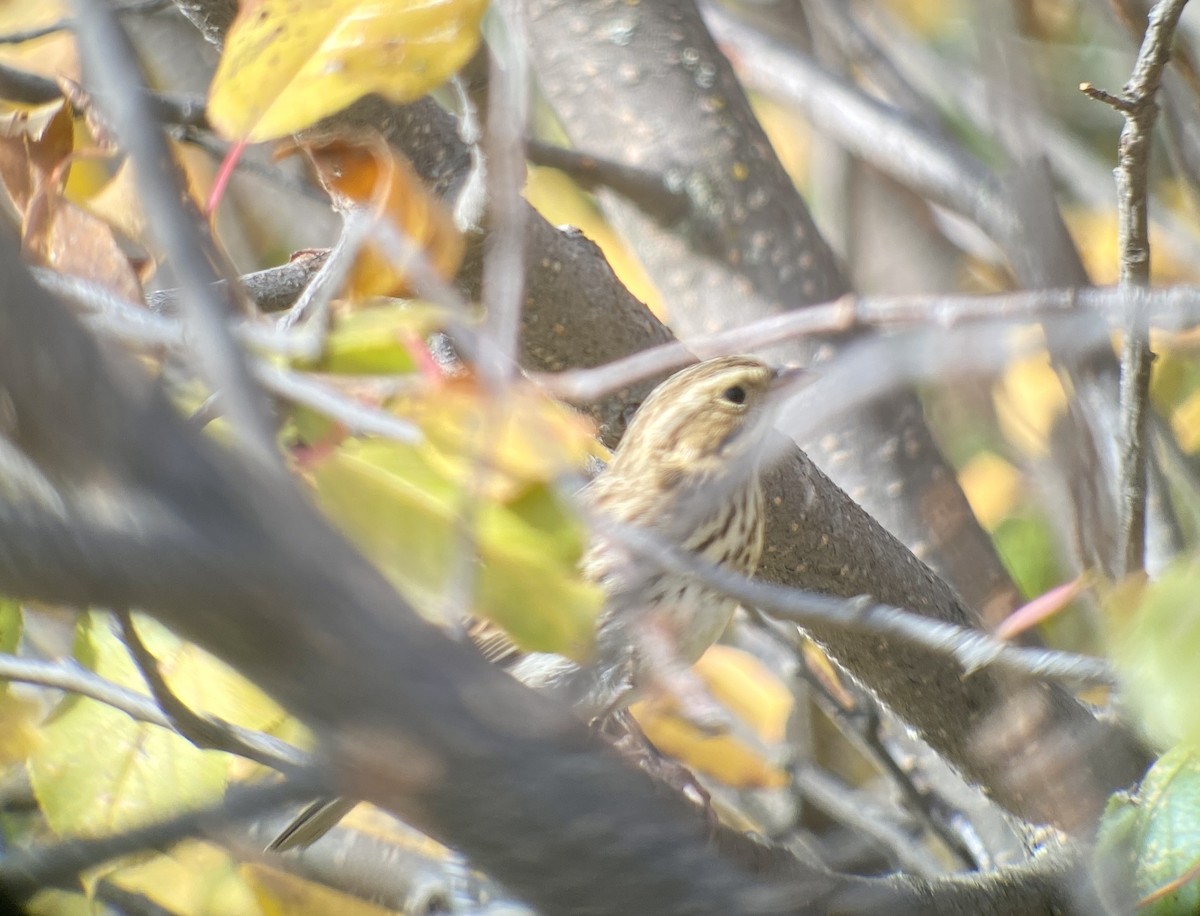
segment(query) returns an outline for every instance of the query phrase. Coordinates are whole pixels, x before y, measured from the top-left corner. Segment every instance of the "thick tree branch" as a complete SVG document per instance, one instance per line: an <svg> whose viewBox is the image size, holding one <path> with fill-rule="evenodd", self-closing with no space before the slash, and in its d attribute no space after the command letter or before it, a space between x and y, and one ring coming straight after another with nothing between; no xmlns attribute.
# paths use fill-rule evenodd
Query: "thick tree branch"
<svg viewBox="0 0 1200 916"><path fill-rule="evenodd" d="M39 289L8 243L0 248L0 286L6 294L0 313L0 381L14 426L5 430L31 459L52 471L61 492L57 506L5 498L0 505L0 591L50 601L139 606L243 671L324 738L336 789L374 801L449 841L517 893L550 911L728 913L743 909L758 883L706 850L702 832L689 808L616 760L567 710L522 686L416 617L383 579L332 530L286 478L203 437L180 417L137 367L95 345L57 302ZM109 505L126 507L114 519Z"/></svg>
<svg viewBox="0 0 1200 916"><path fill-rule="evenodd" d="M574 145L583 153L661 173L691 196L690 216L669 228L612 194L601 195L609 215L639 255L669 305L671 324L684 339L830 298L847 288L833 257L761 129L730 66L714 44L693 0L672 0L629 8L597 2L563 4L552 0L530 0L535 37L534 58L547 94ZM814 437L799 442L833 480L958 589L970 606L1000 620L1020 599L986 533L978 525L950 467L935 444L914 392L893 389L865 404L853 417L836 417ZM807 360L810 353L830 354L840 339L774 350L771 355ZM628 32L629 42L611 42L605 36ZM632 74L629 79L601 79L604 73ZM921 511L935 501L946 511Z"/></svg>
<svg viewBox="0 0 1200 916"><path fill-rule="evenodd" d="M777 582L846 597L870 593L883 602L962 625L974 620L953 593L830 481L802 453L794 452L770 474L768 548L762 569L766 577ZM668 331L619 284L596 247L580 235L555 229L534 213L526 221L526 296L519 356L525 368L546 371L597 365L671 339ZM1040 800L1005 787L1006 768L1001 761L979 762L971 751L975 729L988 710L1000 710L1008 690L984 673L964 683L938 659L902 651L881 653L880 643L830 631L820 633L846 666L951 761L1032 821L1045 821L1053 816ZM399 108L372 98L356 104L334 122L373 125L407 156L439 193L454 195L469 171L470 157L449 115L430 100ZM1050 704L1055 722L1068 734L1087 737L1083 746L1110 739L1114 754L1102 761L1092 758L1079 768L1082 776L1092 763L1105 766L1085 777L1091 786L1072 793L1095 812L1108 792L1136 781L1149 758L1120 728L1096 722L1088 712L1063 695ZM649 385L628 386L590 408L600 420L603 440L612 446ZM481 247L472 243L460 275L469 295L478 299Z"/></svg>

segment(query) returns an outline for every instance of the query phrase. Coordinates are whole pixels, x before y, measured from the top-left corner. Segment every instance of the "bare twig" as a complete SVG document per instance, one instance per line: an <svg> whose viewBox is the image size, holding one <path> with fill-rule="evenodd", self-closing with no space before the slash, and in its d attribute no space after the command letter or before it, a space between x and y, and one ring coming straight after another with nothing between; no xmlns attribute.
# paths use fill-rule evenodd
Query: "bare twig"
<svg viewBox="0 0 1200 916"><path fill-rule="evenodd" d="M684 217L691 209L691 202L686 194L669 186L663 175L618 162L535 140L529 140L525 149L530 163L564 172L583 188L590 191L603 187L614 191L665 224L671 224Z"/></svg>
<svg viewBox="0 0 1200 916"><path fill-rule="evenodd" d="M1186 0L1162 0L1150 11L1147 29L1130 79L1120 96L1104 93L1087 84L1081 87L1089 96L1106 102L1124 115L1115 173L1117 186L1121 286L1126 288L1150 285L1150 254L1147 208L1147 186L1153 127L1159 110L1155 98L1170 54L1172 39ZM1119 548L1120 574L1127 575L1143 570L1145 558L1147 484L1147 417L1152 355L1149 340L1149 323L1143 307L1136 307L1129 316L1122 345L1120 387L1121 421L1119 463Z"/></svg>
<svg viewBox="0 0 1200 916"><path fill-rule="evenodd" d="M355 210L346 214L339 239L322 260L321 264L284 315L279 318L278 325L281 329L290 329L305 319L316 328L318 340L323 340L328 323L331 302L343 286L368 235L374 227L374 220L364 212ZM319 352L319 343L313 353L314 358Z"/></svg>
<svg viewBox="0 0 1200 916"><path fill-rule="evenodd" d="M341 424L353 435L374 435L403 442L421 441L422 433L418 427L384 410L363 403L306 374L289 370L264 361L255 361L253 368L256 379L270 392L288 401L308 407Z"/></svg>
<svg viewBox="0 0 1200 916"><path fill-rule="evenodd" d="M164 309L158 313L140 309L96 283L39 269L36 273L39 283L85 308L89 322L105 335L139 350L184 349L187 343L185 329ZM407 442L419 440L421 434L415 426L383 410L361 402L328 384L305 374L289 370L255 357L249 365L257 382L278 397L310 408L342 424L353 433L375 435ZM232 323L232 332L238 340L252 347L277 355L313 358L320 338L304 331L279 332L244 321ZM212 407L224 414L226 399L218 394L203 415L210 418ZM286 283L291 281L291 264L282 268Z"/></svg>
<svg viewBox="0 0 1200 916"><path fill-rule="evenodd" d="M1105 659L1058 651L1015 647L975 629L939 621L862 596L847 600L800 589L794 589L736 574L678 549L643 528L615 523L594 513L589 514L597 529L615 538L666 571L694 577L725 594L772 617L805 626L819 623L887 635L907 644L919 646L954 660L962 669L963 677L988 667L1041 679L1079 685L1093 684L1111 686L1117 683L1115 672Z"/></svg>
<svg viewBox="0 0 1200 916"><path fill-rule="evenodd" d="M817 808L841 823L867 837L886 851L890 858L907 872L929 878L945 874L945 866L930 852L918 843L915 829L904 829L878 799L873 798L865 791L853 789L816 766L804 765L793 769L792 776L802 796Z"/></svg>
<svg viewBox="0 0 1200 916"><path fill-rule="evenodd" d="M521 194L525 173L525 137L529 114L529 55L525 5L511 0L493 5L500 28L491 48L485 146L487 158L488 217L492 230L486 238L482 282L483 302L486 309L486 331L494 347L480 354L479 371L492 386L505 387L517 370L517 344L524 288L525 211Z"/></svg>
<svg viewBox="0 0 1200 916"><path fill-rule="evenodd" d="M145 849L165 849L188 837L229 829L232 824L253 819L280 806L300 800L314 791L314 785L307 779L291 778L283 782L259 783L231 788L224 800L209 808L191 812L146 826L98 839L71 840L0 859L0 884L9 892L23 897L70 879L95 866L122 856Z"/></svg>
<svg viewBox="0 0 1200 916"><path fill-rule="evenodd" d="M164 678L154 655L140 638L130 612L124 608L113 611L119 626L121 637L156 702L176 732L198 748L224 751L271 766L274 762L262 759L257 745L244 741L231 724L212 716L197 714L175 694Z"/></svg>
<svg viewBox="0 0 1200 916"><path fill-rule="evenodd" d="M947 826L947 803L927 789L919 788L908 771L898 762L881 735L881 711L877 701L872 695L851 682L846 688L854 705L849 706L831 690L828 681L815 672L800 644L805 637L793 626L755 611L760 624L777 638L794 646L801 676L812 686L830 718L837 723L844 735L863 752L896 787L903 802L934 836L939 837L964 868L980 867L981 862Z"/></svg>
<svg viewBox="0 0 1200 916"><path fill-rule="evenodd" d="M846 296L834 301L762 319L731 330L689 338L687 345L673 341L597 367L536 374L535 379L558 397L577 402L594 401L636 381L652 377L703 358L728 353L751 351L803 336L867 329L891 330L926 327L948 329L980 322L1091 319L1121 323L1135 302L1161 330L1178 330L1200 320L1200 288L1179 286L1163 289L1132 292L1114 287L1069 289L1044 289L987 296L965 295L923 295L886 297Z"/></svg>
<svg viewBox="0 0 1200 916"><path fill-rule="evenodd" d="M244 359L225 323L231 307L214 292L211 281L219 279L211 265L220 261L210 240L201 230L196 216L179 202L186 200L183 183L161 128L146 118L151 103L131 44L113 11L99 0L73 0L78 23L77 35L82 53L120 137L129 152L141 185L141 196L152 231L158 236L186 293L183 299L190 325L196 336L196 355L209 384L224 395L224 409L248 449L261 460L280 466L267 400L255 386Z"/></svg>
<svg viewBox="0 0 1200 916"><path fill-rule="evenodd" d="M136 720L175 731L173 722L153 699L89 672L73 661L51 662L23 658L7 654L0 654L0 679L49 687L92 699L119 710ZM297 748L277 738L220 720L214 720L237 740L240 749L236 753L283 772L291 772L310 765L309 756Z"/></svg>
<svg viewBox="0 0 1200 916"><path fill-rule="evenodd" d="M69 18L62 18L46 25L21 31L8 33L0 35L0 45L9 45L25 43L54 34L58 32L75 28L75 22ZM157 12L170 6L173 0L142 0L114 7L114 12L119 15L144 15Z"/></svg>

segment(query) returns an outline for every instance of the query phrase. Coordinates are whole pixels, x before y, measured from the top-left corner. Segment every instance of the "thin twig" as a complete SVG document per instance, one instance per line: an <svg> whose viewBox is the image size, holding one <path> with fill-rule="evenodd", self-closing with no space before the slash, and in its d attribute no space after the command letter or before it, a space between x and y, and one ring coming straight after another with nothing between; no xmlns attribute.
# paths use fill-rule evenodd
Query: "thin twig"
<svg viewBox="0 0 1200 916"><path fill-rule="evenodd" d="M946 803L930 791L918 787L908 772L896 760L880 734L881 714L877 701L871 694L854 684L844 685L854 706L847 706L830 688L830 684L815 672L804 650L805 637L796 627L752 609L749 613L764 630L792 651L798 664L798 673L815 690L817 699L845 736L876 764L881 773L895 785L908 808L960 861L963 868L974 868L981 865L946 824Z"/></svg>
<svg viewBox="0 0 1200 916"><path fill-rule="evenodd" d="M125 609L115 609L113 613L119 625L121 637L157 704L177 733L197 747L206 750L219 750L261 762L258 748L242 740L232 725L212 716L197 714L175 694L163 676L157 660L138 634L131 613Z"/></svg>
<svg viewBox="0 0 1200 916"><path fill-rule="evenodd" d="M940 877L945 874L945 866L927 849L918 842L917 830L904 828L879 799L872 798L867 792L851 788L836 777L810 763L793 768L792 777L801 795L805 800L838 822L870 839L876 845L882 848L897 866L908 872L928 878Z"/></svg>
<svg viewBox="0 0 1200 916"><path fill-rule="evenodd" d="M868 596L844 599L749 578L722 568L674 547L644 528L618 523L589 511L590 521L604 534L619 540L636 553L668 572L691 576L716 590L770 616L804 626L824 624L888 636L936 652L957 662L966 676L987 667L1073 685L1116 685L1117 675L1105 659L1054 650L1022 648L1005 643L978 630L938 620L875 601Z"/></svg>
<svg viewBox="0 0 1200 916"><path fill-rule="evenodd" d="M113 11L100 0L72 0L79 26L76 35L90 74L102 92L104 104L133 163L150 226L166 252L185 292L184 305L195 339L195 353L208 383L223 395L224 410L249 451L268 464L281 468L267 400L254 384L249 369L226 324L231 305L214 292L212 282L218 279L211 264L222 262L198 220L181 202L188 200L179 171L161 128L146 117L150 102L133 47Z"/></svg>
<svg viewBox="0 0 1200 916"><path fill-rule="evenodd" d="M153 699L86 670L72 660L55 662L41 661L0 653L0 679L49 687L92 699L125 713L135 720L173 730L174 724ZM290 772L310 765L310 758L303 751L275 737L217 719L218 723L237 739L243 756L282 772Z"/></svg>
<svg viewBox="0 0 1200 916"><path fill-rule="evenodd" d="M106 335L136 349L176 348L186 353L189 341L188 331L177 317L144 309L116 294L100 283L42 268L33 268L33 273L39 284L81 310L87 322ZM242 319L230 321L232 334L240 341L253 349L283 357L304 357L310 355L311 343L300 337L288 334Z"/></svg>
<svg viewBox="0 0 1200 916"><path fill-rule="evenodd" d="M17 32L0 34L0 45L20 44L36 40L63 31L73 29L76 23L71 18L62 18L46 25ZM172 0L142 0L114 7L114 12L118 15L142 15L155 13L172 5Z"/></svg>
<svg viewBox="0 0 1200 916"><path fill-rule="evenodd" d="M688 365L695 360L728 353L748 352L808 335L867 329L935 328L940 330L985 322L1084 319L1120 323L1135 304L1162 330L1178 330L1200 320L1200 287L1178 286L1164 289L1131 292L1114 287L1034 290L994 295L913 295L886 297L861 297L851 296L766 318L726 331L690 338L686 345L673 341L594 368L533 374L536 381L557 397L574 402L592 402L639 381Z"/></svg>
<svg viewBox="0 0 1200 916"><path fill-rule="evenodd" d="M346 214L340 236L293 304L278 320L278 327L283 330L291 329L303 320L314 330L318 341L311 356L318 356L328 327L331 302L342 288L368 235L374 227L372 218L362 211L355 210Z"/></svg>
<svg viewBox="0 0 1200 916"><path fill-rule="evenodd" d="M373 435L408 443L421 441L423 435L419 427L384 410L362 403L303 373L292 371L265 361L256 361L252 366L256 379L271 393L286 400L309 408L341 424L351 435Z"/></svg>
<svg viewBox="0 0 1200 916"><path fill-rule="evenodd" d="M185 328L167 312L157 313L138 308L97 283L48 271L34 269L40 284L83 307L90 324L103 334L139 350L185 349L187 342ZM353 433L372 434L407 442L418 441L422 435L415 426L383 410L361 402L326 383L255 357L249 364L255 379L274 395L316 411L343 425ZM303 331L281 332L239 320L233 324L233 335L248 346L280 356L312 358L314 345L320 340ZM204 413L206 423L217 412L225 413L225 398L217 392Z"/></svg>
<svg viewBox="0 0 1200 916"><path fill-rule="evenodd" d="M671 225L684 218L691 210L691 201L685 193L669 187L663 175L622 163L530 139L526 146L526 154L530 162L536 165L561 171L570 177L582 188L589 191L604 188L614 191L665 225Z"/></svg>
<svg viewBox="0 0 1200 916"><path fill-rule="evenodd" d="M507 0L493 5L498 25L489 56L488 104L484 147L487 157L488 218L491 230L486 236L482 280L482 296L486 314L485 332L494 346L479 357L478 368L484 380L499 396L517 373L517 344L523 300L526 208L521 192L525 175L525 137L529 114L529 54L525 4Z"/></svg>
<svg viewBox="0 0 1200 916"><path fill-rule="evenodd" d="M18 897L25 897L45 888L57 886L96 866L128 854L148 849L163 850L188 837L226 830L233 824L251 820L277 808L308 797L317 790L316 779L295 777L285 781L234 786L222 801L211 807L186 813L156 823L97 839L76 839L0 858L0 886Z"/></svg>
<svg viewBox="0 0 1200 916"><path fill-rule="evenodd" d="M1170 53L1172 40L1186 0L1162 0L1151 9L1146 32L1130 79L1120 96L1104 93L1087 84L1081 87L1089 96L1107 102L1124 115L1116 168L1121 286L1125 288L1150 286L1150 252L1147 206L1147 190L1153 126L1159 110L1155 100ZM1119 507L1120 513L1118 558L1120 574L1127 575L1144 570L1145 557L1147 482L1147 424L1150 375L1153 358L1149 338L1149 321L1143 307L1134 307L1128 317L1121 349L1119 467Z"/></svg>

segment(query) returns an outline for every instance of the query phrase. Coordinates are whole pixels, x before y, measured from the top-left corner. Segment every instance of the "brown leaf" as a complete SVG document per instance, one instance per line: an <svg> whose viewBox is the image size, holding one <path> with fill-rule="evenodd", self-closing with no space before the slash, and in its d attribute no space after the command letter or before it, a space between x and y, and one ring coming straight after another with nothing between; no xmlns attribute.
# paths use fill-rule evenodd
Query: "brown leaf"
<svg viewBox="0 0 1200 916"><path fill-rule="evenodd" d="M38 196L29 210L23 230L24 250L28 258L60 272L96 282L132 302L141 302L143 298L141 285L129 259L119 246L113 231L106 223L56 194Z"/></svg>
<svg viewBox="0 0 1200 916"><path fill-rule="evenodd" d="M33 198L44 191L46 182L53 179L56 193L65 181L67 169L63 167L73 149L73 127L70 109L60 100L29 110L12 111L0 117L0 180L18 212L24 216Z"/></svg>
<svg viewBox="0 0 1200 916"><path fill-rule="evenodd" d="M462 258L463 242L451 218L439 200L429 193L407 161L389 148L380 137L338 139L305 148L316 168L322 182L341 210L370 209L394 228L400 240L406 240L438 276L447 280L454 275ZM376 296L405 296L413 294L410 278L414 257L398 259L387 257L393 249L380 245L366 245L359 255L342 295L355 300Z"/></svg>

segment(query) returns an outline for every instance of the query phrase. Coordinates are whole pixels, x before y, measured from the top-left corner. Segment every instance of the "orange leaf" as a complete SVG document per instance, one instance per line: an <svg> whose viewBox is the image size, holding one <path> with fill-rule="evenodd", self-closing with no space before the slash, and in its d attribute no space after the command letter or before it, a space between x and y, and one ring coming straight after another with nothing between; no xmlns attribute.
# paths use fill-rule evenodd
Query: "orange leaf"
<svg viewBox="0 0 1200 916"><path fill-rule="evenodd" d="M435 273L444 279L452 278L461 260L464 244L451 218L438 199L429 193L406 160L391 150L380 138L359 141L337 140L306 148L323 183L341 209L373 209L384 223L394 229L391 246L384 241L363 246L342 294L353 301L375 296L404 296L412 294L408 276L415 255L422 256ZM409 248L401 257L394 257L398 246Z"/></svg>
<svg viewBox="0 0 1200 916"><path fill-rule="evenodd" d="M378 93L397 103L412 101L440 85L469 60L479 43L479 26L487 0L324 0L260 0L243 4L230 32L210 90L208 117L215 130L228 138L259 142L299 131L370 93Z"/></svg>
<svg viewBox="0 0 1200 916"><path fill-rule="evenodd" d="M73 148L73 124L69 109L59 100L29 111L22 110L10 112L0 117L0 180L18 212L24 215L34 197L42 191L45 184L53 176L59 185L65 180L66 168L55 174L66 161Z"/></svg>

